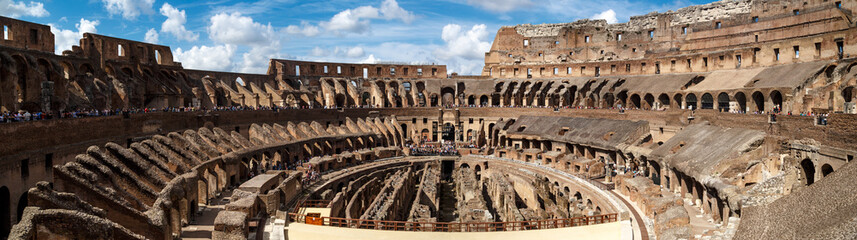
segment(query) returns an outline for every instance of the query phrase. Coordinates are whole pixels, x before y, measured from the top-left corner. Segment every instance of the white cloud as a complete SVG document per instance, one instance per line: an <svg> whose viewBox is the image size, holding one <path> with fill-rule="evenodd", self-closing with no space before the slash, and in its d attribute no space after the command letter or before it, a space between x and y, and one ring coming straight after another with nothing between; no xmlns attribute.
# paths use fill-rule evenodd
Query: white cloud
<svg viewBox="0 0 857 240"><path fill-rule="evenodd" d="M145 42L149 43L156 44L159 42L159 36L158 31L153 28L147 31L145 35Z"/></svg>
<svg viewBox="0 0 857 240"><path fill-rule="evenodd" d="M330 55L330 54L327 50L320 48L322 47L315 46L310 52L310 56L319 57L324 57Z"/></svg>
<svg viewBox="0 0 857 240"><path fill-rule="evenodd" d="M290 34L299 34L308 37L313 37L319 35L321 31L320 31L318 27L305 22L302 22L301 26L291 25L290 25L286 28L286 32Z"/></svg>
<svg viewBox="0 0 857 240"><path fill-rule="evenodd" d="M209 38L220 43L242 45L255 45L259 46L269 44L276 39L277 35L270 23L266 25L256 22L251 17L243 16L239 13L219 13L210 18L211 24L208 28Z"/></svg>
<svg viewBox="0 0 857 240"><path fill-rule="evenodd" d="M372 6L363 6L353 9L348 9L336 14L328 21L319 24L329 31L337 33L346 32L362 34L368 32L371 19L380 19L393 20L397 19L409 24L415 18L414 14L400 7L395 0L385 0L380 9Z"/></svg>
<svg viewBox="0 0 857 240"><path fill-rule="evenodd" d="M347 50L345 53L346 56L350 58L356 58L361 57L365 55L365 53L362 47L352 47L354 48L347 49Z"/></svg>
<svg viewBox="0 0 857 240"><path fill-rule="evenodd" d="M395 0L385 0L382 4L380 11L383 17L388 20L399 19L405 23L410 24L414 20L415 16L414 14L400 7Z"/></svg>
<svg viewBox="0 0 857 240"><path fill-rule="evenodd" d="M376 59L374 55L375 54L373 54L362 60L358 63L370 64L374 64L380 61L381 60Z"/></svg>
<svg viewBox="0 0 857 240"><path fill-rule="evenodd" d="M121 14L125 19L129 20L133 20L137 18L140 14L154 14L152 7L155 0L101 0L105 5L106 10L112 15Z"/></svg>
<svg viewBox="0 0 857 240"><path fill-rule="evenodd" d="M280 47L279 40L269 45L253 47L251 50L243 54L241 66L237 70L244 73L251 73L262 74L266 72L269 64L270 59L281 59L285 56L279 53Z"/></svg>
<svg viewBox="0 0 857 240"><path fill-rule="evenodd" d="M72 30L64 30L57 27L58 26L51 25L51 30L55 37L55 50L56 54L60 54L66 50L71 50L72 46L78 44L84 33L96 33L97 31L96 27L99 25L99 21L96 20L92 21L81 18L80 22L74 25L78 31L76 32Z"/></svg>
<svg viewBox="0 0 857 240"><path fill-rule="evenodd" d="M188 31L184 25L187 22L185 10L179 10L167 3L164 3L160 9L160 13L168 18L162 23L161 30L162 32L169 33L176 37L178 39L188 41L196 41L198 38L198 34Z"/></svg>
<svg viewBox="0 0 857 240"><path fill-rule="evenodd" d="M615 11L613 9L609 9L609 10L602 12L591 17L591 19L602 19L606 20L608 24L612 24L618 22Z"/></svg>
<svg viewBox="0 0 857 240"><path fill-rule="evenodd" d="M177 49L174 54L174 60L181 62L184 67L192 69L200 69L218 71L227 71L231 70L232 64L231 60L235 54L237 47L229 44L223 44L225 45L211 46L195 46L185 52L181 47Z"/></svg>
<svg viewBox="0 0 857 240"><path fill-rule="evenodd" d="M447 24L443 29L441 38L446 42L446 46L438 49L434 52L440 59L445 60L453 58L461 58L470 60L483 59L485 54L490 48L491 44L488 40L489 35L485 24L474 25L470 30L463 32L460 25L454 24Z"/></svg>
<svg viewBox="0 0 857 240"><path fill-rule="evenodd" d="M22 16L43 17L49 16L49 12L44 9L44 4L40 2L36 2L32 1L27 4L23 1L16 2L11 0L0 0L0 15L7 16L13 18L17 18Z"/></svg>
<svg viewBox="0 0 857 240"><path fill-rule="evenodd" d="M503 13L508 12L513 10L517 10L531 6L534 3L529 0L467 0L467 4L487 10L494 12L498 12Z"/></svg>

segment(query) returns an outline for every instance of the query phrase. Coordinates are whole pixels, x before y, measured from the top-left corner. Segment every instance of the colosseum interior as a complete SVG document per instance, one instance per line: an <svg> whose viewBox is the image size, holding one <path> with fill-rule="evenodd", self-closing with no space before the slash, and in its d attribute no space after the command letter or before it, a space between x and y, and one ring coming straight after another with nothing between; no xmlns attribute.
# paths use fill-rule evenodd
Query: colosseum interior
<svg viewBox="0 0 857 240"><path fill-rule="evenodd" d="M0 16L0 22L12 35L0 41L0 112L41 112L59 116L77 109L121 109L111 116L0 123L0 238L21 239L665 239L857 239L857 120L857 31L854 0L726 0L630 18L626 23L607 24L604 20L581 20L569 23L507 26L498 29L480 76L449 75L445 65L352 64L271 59L266 75L187 69L173 59L171 47L88 33L71 49L56 55L50 26ZM144 114L128 109L155 109Z"/></svg>

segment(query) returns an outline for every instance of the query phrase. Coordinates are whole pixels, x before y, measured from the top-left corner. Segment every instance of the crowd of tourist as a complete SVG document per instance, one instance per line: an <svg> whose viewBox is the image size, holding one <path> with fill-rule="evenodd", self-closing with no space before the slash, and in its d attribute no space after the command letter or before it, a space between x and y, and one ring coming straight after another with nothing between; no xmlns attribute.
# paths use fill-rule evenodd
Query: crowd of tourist
<svg viewBox="0 0 857 240"><path fill-rule="evenodd" d="M200 108L194 107L179 107L157 108L141 108L119 109L105 109L101 110L89 109L83 109L71 111L47 112L30 112L22 110L16 113L8 112L0 113L0 123L19 122L33 121L55 119L80 118L110 116L128 116L132 114L139 114L163 112L201 112L224 111L271 111L278 112L282 110L301 109L313 109L313 107L264 107L266 106L258 107L230 106L228 107Z"/></svg>
<svg viewBox="0 0 857 240"><path fill-rule="evenodd" d="M445 141L438 144L431 143L415 144L411 144L407 145L411 155L416 156L454 156L459 155L458 148L452 141Z"/></svg>

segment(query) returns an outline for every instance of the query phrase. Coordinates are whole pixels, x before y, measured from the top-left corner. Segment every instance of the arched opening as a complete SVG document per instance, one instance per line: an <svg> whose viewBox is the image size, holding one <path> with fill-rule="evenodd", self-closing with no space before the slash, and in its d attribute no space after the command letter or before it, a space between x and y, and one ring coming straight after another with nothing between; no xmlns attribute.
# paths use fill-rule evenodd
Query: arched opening
<svg viewBox="0 0 857 240"><path fill-rule="evenodd" d="M735 101L736 101L738 105L738 109L735 109L739 112L743 112L747 111L747 100L746 96L743 92L739 92L735 94Z"/></svg>
<svg viewBox="0 0 857 240"><path fill-rule="evenodd" d="M810 185L814 183L815 173L815 167L813 162L809 159L805 159L801 162L801 166L804 174L804 177L806 185Z"/></svg>
<svg viewBox="0 0 857 240"><path fill-rule="evenodd" d="M758 112L762 112L765 111L765 100L764 96L761 92L757 91L751 95L754 103L756 107L756 111Z"/></svg>
<svg viewBox="0 0 857 240"><path fill-rule="evenodd" d="M404 138L408 138L409 137L408 133L409 133L407 129L407 125L406 124L402 124L400 125L402 130L402 135Z"/></svg>
<svg viewBox="0 0 857 240"><path fill-rule="evenodd" d="M845 102L849 103L853 101L854 101L857 91L855 91L855 87L847 87L842 91L842 95L843 97Z"/></svg>
<svg viewBox="0 0 857 240"><path fill-rule="evenodd" d="M775 90L771 92L770 97L773 107L777 109L777 112L782 111L782 100L783 102L782 96L780 92Z"/></svg>
<svg viewBox="0 0 857 240"><path fill-rule="evenodd" d="M9 207L11 206L10 199L10 194L9 190L5 185L0 188L0 239L6 239L10 233L11 227L11 215Z"/></svg>
<svg viewBox="0 0 857 240"><path fill-rule="evenodd" d="M718 96L718 109L722 112L726 112L730 111L730 105L729 107L730 101L730 99L727 93L723 92L721 92Z"/></svg>
<svg viewBox="0 0 857 240"><path fill-rule="evenodd" d="M368 106L366 105L371 105L370 99L372 98L368 92L363 92L362 96L361 97L361 105Z"/></svg>
<svg viewBox="0 0 857 240"><path fill-rule="evenodd" d="M714 109L714 100L712 95L708 93L704 93L702 96L701 103L701 109Z"/></svg>
<svg viewBox="0 0 857 240"><path fill-rule="evenodd" d="M630 97L631 107L634 108L641 108L641 99L639 95L638 94L634 94Z"/></svg>
<svg viewBox="0 0 857 240"><path fill-rule="evenodd" d="M682 108L685 106L682 106L683 101L683 97L682 94L676 94L673 96L673 100L676 104L677 108Z"/></svg>
<svg viewBox="0 0 857 240"><path fill-rule="evenodd" d="M482 95L480 98L479 104L483 106L488 106L489 104L489 100L487 96L486 95Z"/></svg>
<svg viewBox="0 0 857 240"><path fill-rule="evenodd" d="M604 100L605 108L610 108L614 106L615 102L615 98L613 94L614 93L605 93L603 98Z"/></svg>
<svg viewBox="0 0 857 240"><path fill-rule="evenodd" d="M620 91L616 96L616 104L620 106L621 107L631 107L626 104L628 96L627 95L627 91Z"/></svg>
<svg viewBox="0 0 857 240"><path fill-rule="evenodd" d="M437 107L438 105L438 101L439 99L437 94L432 94L430 98L430 106L433 107Z"/></svg>
<svg viewBox="0 0 857 240"><path fill-rule="evenodd" d="M474 105L476 104L475 100L476 101L475 97L472 95L471 94L468 98L467 103L469 105Z"/></svg>
<svg viewBox="0 0 857 240"><path fill-rule="evenodd" d="M442 139L446 141L454 141L455 139L455 126L450 123L445 123L443 126Z"/></svg>
<svg viewBox="0 0 857 240"><path fill-rule="evenodd" d="M420 134L420 139L425 142L430 141L430 133L428 129L423 129Z"/></svg>
<svg viewBox="0 0 857 240"><path fill-rule="evenodd" d="M671 102L669 96L666 94L660 94L658 98L658 100L661 109L668 108L671 106Z"/></svg>
<svg viewBox="0 0 857 240"><path fill-rule="evenodd" d="M344 94L336 94L335 101L336 106L339 107L345 107L346 102L346 98Z"/></svg>
<svg viewBox="0 0 857 240"><path fill-rule="evenodd" d="M453 88L449 87L446 87L441 90L441 96L442 103L441 101L442 106L450 106L455 104L455 92Z"/></svg>
<svg viewBox="0 0 857 240"><path fill-rule="evenodd" d="M827 164L824 164L821 168L823 178L834 172L834 170L831 165Z"/></svg>
<svg viewBox="0 0 857 240"><path fill-rule="evenodd" d="M646 94L644 98L646 105L647 106L642 106L647 109L652 109L654 106L655 101L654 96L650 94Z"/></svg>
<svg viewBox="0 0 857 240"><path fill-rule="evenodd" d="M698 109L697 106L697 99L695 95L696 94L690 93L686 95L685 101L688 109L694 110Z"/></svg>

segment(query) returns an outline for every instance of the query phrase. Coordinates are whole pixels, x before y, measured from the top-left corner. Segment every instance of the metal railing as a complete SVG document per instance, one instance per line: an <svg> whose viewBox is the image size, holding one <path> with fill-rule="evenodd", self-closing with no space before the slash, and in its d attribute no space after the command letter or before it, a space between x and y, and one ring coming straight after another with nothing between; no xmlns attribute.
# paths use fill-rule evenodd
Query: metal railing
<svg viewBox="0 0 857 240"><path fill-rule="evenodd" d="M524 221L502 222L421 222L393 221L342 218L332 217L315 217L297 213L289 213L294 222L321 225L325 226L364 229L423 232L488 232L511 231L539 230L593 225L604 223L617 222L618 213L600 215L579 217L562 219L555 219Z"/></svg>

